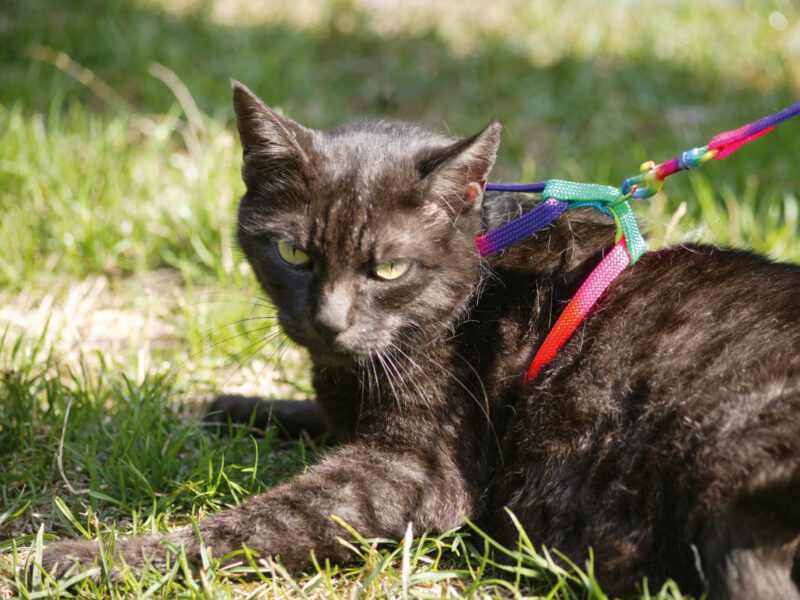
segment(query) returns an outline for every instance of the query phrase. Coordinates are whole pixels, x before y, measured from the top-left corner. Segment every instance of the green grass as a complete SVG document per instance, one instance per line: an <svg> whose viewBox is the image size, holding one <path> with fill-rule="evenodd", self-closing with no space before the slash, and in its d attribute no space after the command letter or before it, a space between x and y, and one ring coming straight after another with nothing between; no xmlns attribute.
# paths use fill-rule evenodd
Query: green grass
<svg viewBox="0 0 800 600"><path fill-rule="evenodd" d="M319 563L310 574L294 579L277 563L267 562L267 572L253 568L226 569L210 558L199 572L181 563L168 573L140 573L111 586L102 578L98 584L80 575L68 581L74 586L70 590L40 576L33 592L26 591L26 574L13 570L30 550L33 561L40 546L55 537L98 538L111 545L115 536L167 531L170 526L195 522L205 514L236 505L302 469L320 453L305 441L285 442L276 439L274 429L261 438L252 438L245 429L235 429L225 438L203 429L192 412L171 399L186 392L172 376L154 373L137 382L120 375L103 362L92 372L74 372L59 364L53 355L46 353L44 340L10 340L5 336L0 347L7 360L4 382L7 395L0 416L0 454L15 457L0 485L4 511L0 516L0 529L3 533L0 591L21 593L28 597L56 597L76 595L113 597L117 594L195 597L261 593L278 590L293 597L431 597L452 596L510 597L524 588L529 593L553 593L553 598L605 598L586 565L563 568L557 556L534 547L523 534L516 549L502 550L470 527L443 535L380 541L364 540L354 530L352 544L364 561L347 569ZM665 586L660 598L677 598L674 586Z"/></svg>
<svg viewBox="0 0 800 600"><path fill-rule="evenodd" d="M800 92L798 9L789 1L640 4L630 0L517 3L446 0L413 6L334 0L313 4L279 0L263 5L234 1L29 1L0 5L0 449L0 595L42 597L55 590L27 592L18 569L27 553L53 537L96 537L166 529L242 501L314 461L319 451L305 443L250 437L242 430L222 440L197 424L203 403L220 391L302 398L311 396L303 355L274 331L274 320L232 238L236 201L242 190L228 79L237 78L289 115L313 127L376 116L410 120L458 135L471 134L495 116L504 122L503 142L493 181L561 178L617 185L647 159L659 161L798 100ZM212 561L200 572L147 573L116 586L79 583L76 593L87 596L228 597L394 597L429 596L603 598L585 564L564 572L544 551L521 538L510 574L487 558L484 538L466 528L443 536L377 544L356 540L365 561L348 569L322 565L293 580L277 564L243 579ZM782 259L798 261L799 123L790 121L728 159L670 179L660 195L635 207L654 247L686 239L749 247ZM672 587L648 592L661 598L681 597Z"/></svg>

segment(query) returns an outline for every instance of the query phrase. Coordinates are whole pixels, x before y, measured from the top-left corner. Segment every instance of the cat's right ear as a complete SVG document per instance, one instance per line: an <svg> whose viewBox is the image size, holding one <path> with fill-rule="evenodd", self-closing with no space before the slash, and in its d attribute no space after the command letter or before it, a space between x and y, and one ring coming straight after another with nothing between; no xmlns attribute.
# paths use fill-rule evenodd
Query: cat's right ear
<svg viewBox="0 0 800 600"><path fill-rule="evenodd" d="M430 153L418 164L418 169L431 195L439 200L455 215L467 212L478 206L483 196L488 175L494 163L500 141L501 125L499 121L495 120L477 134Z"/></svg>
<svg viewBox="0 0 800 600"><path fill-rule="evenodd" d="M253 167L257 172L272 171L279 165L282 169L292 164L300 167L310 161L308 153L313 143L313 132L288 118L283 117L274 111L244 85L234 80L232 84L233 92L233 101L239 134L243 150L244 168Z"/></svg>

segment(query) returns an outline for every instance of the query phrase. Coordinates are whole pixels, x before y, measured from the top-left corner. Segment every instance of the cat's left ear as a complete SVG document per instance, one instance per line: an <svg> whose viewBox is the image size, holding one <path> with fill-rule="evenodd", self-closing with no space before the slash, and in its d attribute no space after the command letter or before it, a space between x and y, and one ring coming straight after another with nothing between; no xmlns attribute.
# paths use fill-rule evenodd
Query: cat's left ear
<svg viewBox="0 0 800 600"><path fill-rule="evenodd" d="M250 184L251 177L255 177L254 181L268 174L273 177L277 174L289 171L297 172L309 163L308 151L313 145L313 132L288 118L282 116L273 110L244 85L236 81L232 81L234 107L244 158L243 173L246 183Z"/></svg>
<svg viewBox="0 0 800 600"><path fill-rule="evenodd" d="M456 214L467 212L479 205L484 192L487 179L495 160L500 141L501 125L498 120L493 120L485 129L471 137L456 142L424 158L418 166L421 175L428 186L428 192L443 203L448 209Z"/></svg>

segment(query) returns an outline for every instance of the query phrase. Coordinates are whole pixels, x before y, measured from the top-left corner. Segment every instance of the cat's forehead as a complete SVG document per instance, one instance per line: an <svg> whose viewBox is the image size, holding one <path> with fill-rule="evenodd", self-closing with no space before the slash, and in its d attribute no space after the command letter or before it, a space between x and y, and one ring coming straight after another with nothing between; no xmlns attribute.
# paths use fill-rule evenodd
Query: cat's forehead
<svg viewBox="0 0 800 600"><path fill-rule="evenodd" d="M387 260L412 257L435 243L452 226L443 211L434 205L409 207L389 198L383 198L379 203L359 194L343 196L317 200L313 209L307 214L308 238L307 242L316 253L341 263L360 263L366 260Z"/></svg>
<svg viewBox="0 0 800 600"><path fill-rule="evenodd" d="M369 121L345 125L316 136L315 145L318 156L318 167L326 181L348 180L351 185L361 185L365 192L371 186L406 184L416 179L419 175L417 168L420 157L435 148L443 148L452 142L447 138L421 129L410 124L387 121Z"/></svg>
<svg viewBox="0 0 800 600"><path fill-rule="evenodd" d="M320 252L340 254L341 258L348 256L407 254L414 245L424 244L430 229L438 223L446 224L445 214L437 207L428 206L420 196L418 158L430 149L451 143L447 139L407 124L379 121L344 126L319 135L315 141L315 176L310 183L310 196L306 207L309 227L309 243Z"/></svg>

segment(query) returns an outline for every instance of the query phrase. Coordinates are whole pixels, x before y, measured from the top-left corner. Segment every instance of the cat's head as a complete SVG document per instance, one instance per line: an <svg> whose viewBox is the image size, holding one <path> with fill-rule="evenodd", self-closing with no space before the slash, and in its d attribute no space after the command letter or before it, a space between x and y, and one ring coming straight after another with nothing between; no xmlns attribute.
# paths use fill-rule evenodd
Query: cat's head
<svg viewBox="0 0 800 600"><path fill-rule="evenodd" d="M308 348L314 360L322 364L347 364L396 346L419 344L446 331L464 310L478 275L479 259L473 242L480 229L482 193L499 145L500 123L494 122L473 137L455 141L408 125L382 121L353 124L326 131L314 131L276 113L245 87L234 82L234 104L244 157L242 173L247 189L238 209L238 239L260 282L277 307L281 324L288 337Z"/></svg>

